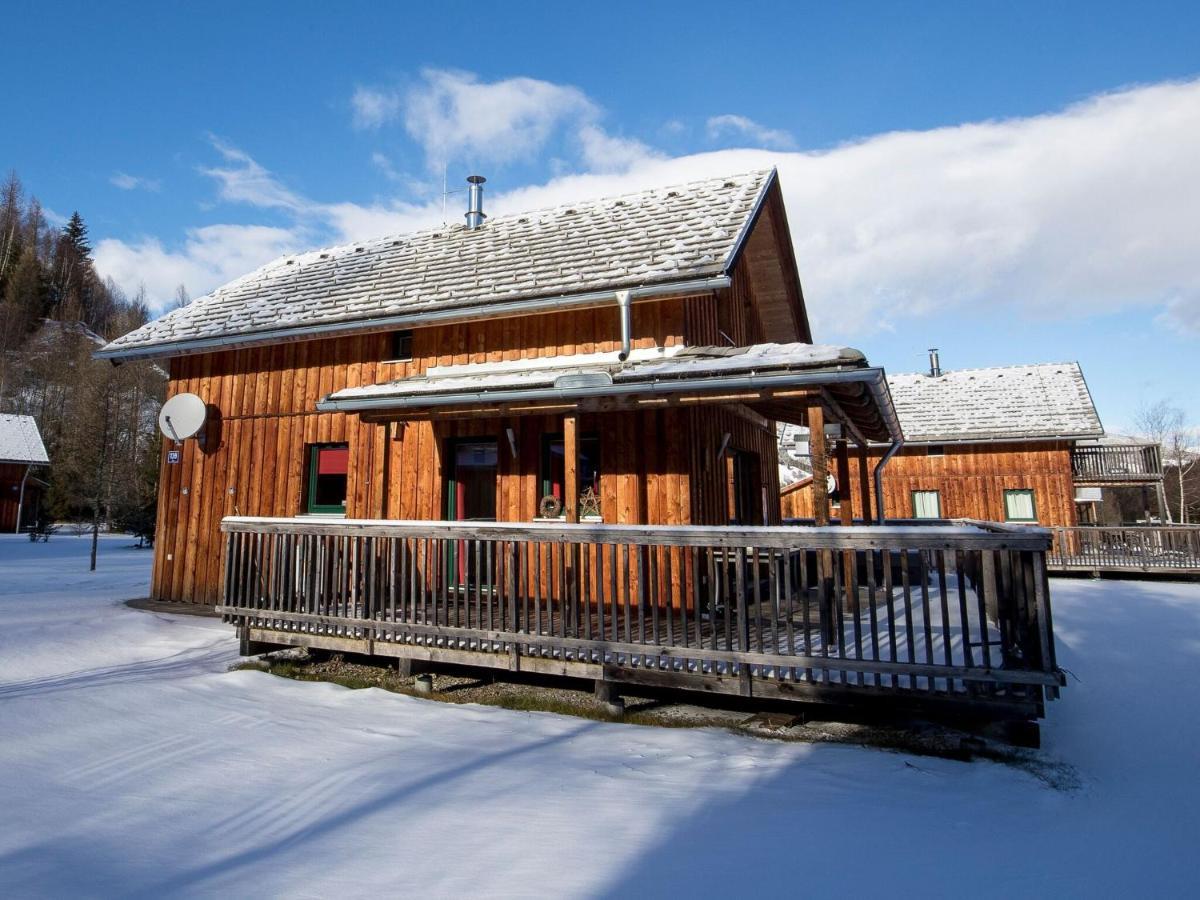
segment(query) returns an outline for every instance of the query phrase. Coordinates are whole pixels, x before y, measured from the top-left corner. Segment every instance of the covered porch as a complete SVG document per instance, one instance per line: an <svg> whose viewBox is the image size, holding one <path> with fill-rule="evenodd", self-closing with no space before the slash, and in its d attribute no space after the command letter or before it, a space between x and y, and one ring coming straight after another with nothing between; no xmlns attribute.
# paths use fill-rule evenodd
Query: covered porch
<svg viewBox="0 0 1200 900"><path fill-rule="evenodd" d="M381 472L378 481L386 486L432 476L437 483L422 490L445 495L444 518L527 522L539 519L615 524L764 525L780 523L777 477L777 422L810 428L814 469L837 470L839 483L849 483L849 467L856 464L868 485L868 443L899 444L902 438L883 374L853 349L797 343L730 347L662 347L435 367L420 375L333 392L318 404L318 411L348 413L397 437L416 424L433 430L435 455L431 472ZM870 490L863 489L859 498L841 498L842 521L871 517ZM412 504L383 498L383 518L415 518ZM830 505L824 476L816 500L818 525L829 523Z"/></svg>

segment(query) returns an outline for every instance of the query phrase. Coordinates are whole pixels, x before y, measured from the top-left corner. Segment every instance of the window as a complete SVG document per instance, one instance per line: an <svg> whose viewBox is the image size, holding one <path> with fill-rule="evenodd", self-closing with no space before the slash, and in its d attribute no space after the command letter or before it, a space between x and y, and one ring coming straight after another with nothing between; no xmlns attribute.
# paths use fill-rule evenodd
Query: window
<svg viewBox="0 0 1200 900"><path fill-rule="evenodd" d="M565 452L562 434L549 434L542 437L541 490L540 499L550 494L565 505ZM597 435L582 435L578 440L579 461L578 466L578 490L581 495L590 487L598 498L600 491L600 443Z"/></svg>
<svg viewBox="0 0 1200 900"><path fill-rule="evenodd" d="M914 490L912 496L913 517L917 519L935 519L942 518L939 492L935 490Z"/></svg>
<svg viewBox="0 0 1200 900"><path fill-rule="evenodd" d="M927 449L927 455L930 457L945 457L945 449L943 445L929 445Z"/></svg>
<svg viewBox="0 0 1200 900"><path fill-rule="evenodd" d="M410 330L394 331L391 336L391 355L389 359L392 361L407 361L412 359L412 348L413 332Z"/></svg>
<svg viewBox="0 0 1200 900"><path fill-rule="evenodd" d="M1006 521L1019 522L1036 522L1036 510L1033 491L1029 489L1004 490L1004 500Z"/></svg>
<svg viewBox="0 0 1200 900"><path fill-rule="evenodd" d="M309 477L307 507L308 513L345 514L349 453L347 444L309 445Z"/></svg>

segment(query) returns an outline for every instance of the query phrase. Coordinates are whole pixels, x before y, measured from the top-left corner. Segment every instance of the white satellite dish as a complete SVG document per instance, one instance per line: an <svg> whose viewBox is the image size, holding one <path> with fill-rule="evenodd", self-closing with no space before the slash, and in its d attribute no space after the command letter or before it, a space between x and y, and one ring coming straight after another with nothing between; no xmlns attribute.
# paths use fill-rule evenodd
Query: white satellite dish
<svg viewBox="0 0 1200 900"><path fill-rule="evenodd" d="M170 398L162 407L159 417L159 427L164 436L177 442L193 436L204 426L207 414L207 405L198 395L191 393L183 393Z"/></svg>

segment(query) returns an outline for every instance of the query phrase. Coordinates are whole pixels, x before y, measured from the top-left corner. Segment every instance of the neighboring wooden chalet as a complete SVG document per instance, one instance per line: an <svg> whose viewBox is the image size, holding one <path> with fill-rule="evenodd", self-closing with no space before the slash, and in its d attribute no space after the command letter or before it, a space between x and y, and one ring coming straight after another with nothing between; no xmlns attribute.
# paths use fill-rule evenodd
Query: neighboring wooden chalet
<svg viewBox="0 0 1200 900"><path fill-rule="evenodd" d="M48 465L49 459L35 420L32 416L0 414L0 532L16 532L33 527L40 517L43 493L48 486L34 475L35 470Z"/></svg>
<svg viewBox="0 0 1200 900"><path fill-rule="evenodd" d="M622 683L767 697L947 704L983 716L1036 717L1059 686L1041 559L1048 537L983 526L910 529L798 528L780 526L776 423L839 431L835 456L866 471L871 443L899 445L901 433L884 374L853 349L813 344L776 172L767 170L489 220L482 211L482 179L472 177L467 223L281 259L111 343L97 355L115 360L156 356L170 366L169 398L191 392L184 405L209 413L197 437L165 445L152 591L156 598L213 604L239 628L245 653L288 645L596 679L605 692ZM900 607L908 611L906 632L883 625ZM820 436L812 449L818 470L830 457ZM930 601L954 588L962 603Z"/></svg>
<svg viewBox="0 0 1200 900"><path fill-rule="evenodd" d="M960 518L1071 527L1078 522L1077 491L1103 477L1118 477L1089 462L1103 430L1081 370L1077 362L944 371L934 365L929 372L888 376L888 383L904 434L904 446L889 462L883 474L883 513L888 520ZM782 501L784 518L804 519L813 517L811 478L783 488ZM873 461L882 458L888 448L879 445L870 450ZM849 492L861 490L856 472L850 472ZM839 483L834 493L843 494Z"/></svg>

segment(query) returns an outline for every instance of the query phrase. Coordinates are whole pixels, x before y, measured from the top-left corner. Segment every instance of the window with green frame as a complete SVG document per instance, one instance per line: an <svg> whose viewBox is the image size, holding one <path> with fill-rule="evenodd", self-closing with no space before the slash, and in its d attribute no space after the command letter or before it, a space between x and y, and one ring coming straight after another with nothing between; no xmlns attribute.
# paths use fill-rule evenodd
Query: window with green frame
<svg viewBox="0 0 1200 900"><path fill-rule="evenodd" d="M309 476L306 506L307 512L317 514L344 514L346 510L347 478L349 457L348 444L318 444L308 445L308 462Z"/></svg>
<svg viewBox="0 0 1200 900"><path fill-rule="evenodd" d="M1037 522L1036 507L1033 489L1013 489L1004 491L1004 504L1006 521L1015 522Z"/></svg>
<svg viewBox="0 0 1200 900"><path fill-rule="evenodd" d="M559 434L546 434L542 436L540 491L539 499L550 494L565 504L565 456L563 436ZM598 435L586 434L579 438L578 490L581 494L590 487L596 495L600 494L600 443Z"/></svg>
<svg viewBox="0 0 1200 900"><path fill-rule="evenodd" d="M940 493L935 490L915 490L911 492L913 517L917 519L935 519L942 518L940 502Z"/></svg>

